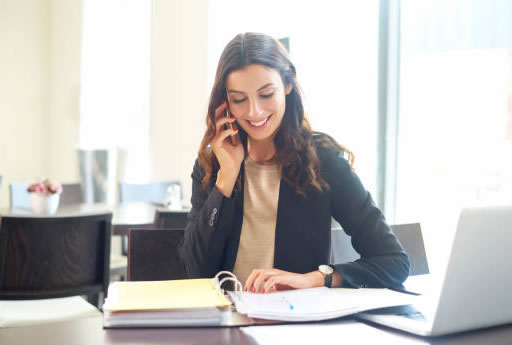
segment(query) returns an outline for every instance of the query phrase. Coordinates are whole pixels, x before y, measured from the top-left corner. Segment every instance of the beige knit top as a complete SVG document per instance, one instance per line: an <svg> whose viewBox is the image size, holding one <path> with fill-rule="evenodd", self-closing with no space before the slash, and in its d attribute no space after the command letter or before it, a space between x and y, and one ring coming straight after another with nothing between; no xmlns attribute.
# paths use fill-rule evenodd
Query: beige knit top
<svg viewBox="0 0 512 345"><path fill-rule="evenodd" d="M280 182L281 178L280 167L278 164L266 165L259 164L248 158L245 161L244 194L244 201L243 220L239 246L236 260L233 272L244 286L252 270L258 268L272 268L274 260L274 245Z"/></svg>

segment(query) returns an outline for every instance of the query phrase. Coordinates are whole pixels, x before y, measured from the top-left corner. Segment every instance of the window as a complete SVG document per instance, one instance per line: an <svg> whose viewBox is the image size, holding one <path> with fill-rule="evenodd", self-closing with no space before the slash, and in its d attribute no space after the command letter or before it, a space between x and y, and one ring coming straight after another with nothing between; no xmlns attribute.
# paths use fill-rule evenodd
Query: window
<svg viewBox="0 0 512 345"><path fill-rule="evenodd" d="M428 252L430 262L433 269L443 268L456 224L458 213L461 207L512 202L512 5L510 1L459 0L419 2L402 1L401 16L400 100L396 203L396 223L421 222Z"/></svg>
<svg viewBox="0 0 512 345"><path fill-rule="evenodd" d="M150 48L150 1L130 0L84 0L83 5L81 87L80 112L80 148L119 148L126 153L126 160L121 164L125 166L124 180L140 180L148 176L149 128Z"/></svg>

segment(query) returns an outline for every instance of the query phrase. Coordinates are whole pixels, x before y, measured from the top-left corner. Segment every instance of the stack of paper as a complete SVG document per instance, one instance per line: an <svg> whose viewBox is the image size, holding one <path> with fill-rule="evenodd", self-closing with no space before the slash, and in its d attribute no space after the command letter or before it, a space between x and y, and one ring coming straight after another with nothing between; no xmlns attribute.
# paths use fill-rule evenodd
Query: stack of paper
<svg viewBox="0 0 512 345"><path fill-rule="evenodd" d="M354 289L317 287L309 289L294 290L263 294L257 294L245 292L239 293L229 292L235 304L237 311L246 314L250 317L255 318L288 321L312 321L330 319L344 316L367 310L393 306L411 304L416 296L401 293L386 289Z"/></svg>
<svg viewBox="0 0 512 345"><path fill-rule="evenodd" d="M214 279L191 279L187 280L157 281L123 282L114 282L109 287L108 296L103 307L104 313L104 327L151 327L184 326L219 325L229 315L231 302L217 289Z"/></svg>

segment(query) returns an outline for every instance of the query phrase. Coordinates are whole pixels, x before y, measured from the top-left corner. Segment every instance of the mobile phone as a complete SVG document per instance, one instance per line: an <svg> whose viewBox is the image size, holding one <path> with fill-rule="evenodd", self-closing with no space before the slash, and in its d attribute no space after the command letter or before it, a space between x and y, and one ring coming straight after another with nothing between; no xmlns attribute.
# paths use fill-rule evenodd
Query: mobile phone
<svg viewBox="0 0 512 345"><path fill-rule="evenodd" d="M228 108L228 104L226 100L226 106L225 117L229 117L228 118L231 116ZM233 129L233 124L231 123L226 123L225 125L225 129ZM229 139L232 145L236 145L234 143L233 137L230 135Z"/></svg>

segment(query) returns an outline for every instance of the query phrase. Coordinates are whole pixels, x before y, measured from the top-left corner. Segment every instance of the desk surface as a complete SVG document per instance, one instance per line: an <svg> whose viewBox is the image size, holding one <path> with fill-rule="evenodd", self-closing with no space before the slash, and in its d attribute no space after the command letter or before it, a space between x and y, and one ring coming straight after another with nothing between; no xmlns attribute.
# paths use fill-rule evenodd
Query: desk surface
<svg viewBox="0 0 512 345"><path fill-rule="evenodd" d="M219 345L230 344L253 345L314 344L321 341L327 343L335 343L335 339L344 344L424 344L447 345L485 345L509 344L512 337L512 325L448 336L435 338L422 338L382 328L372 326L349 319L341 319L332 321L301 324L221 328L175 328L153 329L102 329L102 317L92 317L78 320L48 324L0 329L0 344L19 345L58 345L62 344L71 345L132 344L178 344L182 345L191 344L200 344Z"/></svg>
<svg viewBox="0 0 512 345"><path fill-rule="evenodd" d="M104 212L113 212L112 222L114 235L120 233L129 228L141 227L139 228L151 227L154 221L155 213L157 209L163 211L171 211L171 210L148 203L124 203L113 206L104 204L83 204L71 206L65 206L59 207L58 212L50 217L63 217L75 215L81 215L94 214ZM31 209L19 208L13 209L4 209L0 210L0 216L40 217L41 215L34 214ZM187 208L182 210L172 210L172 212L188 212Z"/></svg>

